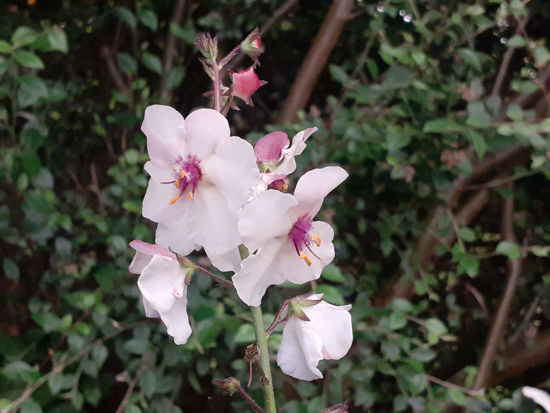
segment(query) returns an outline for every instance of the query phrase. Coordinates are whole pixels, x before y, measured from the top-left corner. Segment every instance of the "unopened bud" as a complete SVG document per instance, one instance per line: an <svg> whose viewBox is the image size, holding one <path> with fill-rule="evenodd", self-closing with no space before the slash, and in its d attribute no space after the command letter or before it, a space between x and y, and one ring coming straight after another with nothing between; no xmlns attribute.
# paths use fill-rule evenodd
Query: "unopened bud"
<svg viewBox="0 0 550 413"><path fill-rule="evenodd" d="M249 67L251 68L232 74L232 95L238 97L246 102L248 105L253 106L251 96L255 93L257 89L266 84L267 82L260 80L255 72L253 67Z"/></svg>
<svg viewBox="0 0 550 413"><path fill-rule="evenodd" d="M205 61L208 65L212 65L217 58L218 52L218 44L217 37L212 38L209 33L200 33L197 37L195 44L205 59Z"/></svg>
<svg viewBox="0 0 550 413"><path fill-rule="evenodd" d="M238 391L240 387L240 383L236 378L232 377L227 377L229 378L214 380L213 382L216 387L222 392L229 395L232 395Z"/></svg>
<svg viewBox="0 0 550 413"><path fill-rule="evenodd" d="M253 60L255 64L258 64L258 58L264 51L261 45L261 34L258 28L256 28L242 41L240 47L242 52L246 54Z"/></svg>
<svg viewBox="0 0 550 413"><path fill-rule="evenodd" d="M349 403L346 401L335 405L331 406L323 410L322 413L348 413L349 411Z"/></svg>

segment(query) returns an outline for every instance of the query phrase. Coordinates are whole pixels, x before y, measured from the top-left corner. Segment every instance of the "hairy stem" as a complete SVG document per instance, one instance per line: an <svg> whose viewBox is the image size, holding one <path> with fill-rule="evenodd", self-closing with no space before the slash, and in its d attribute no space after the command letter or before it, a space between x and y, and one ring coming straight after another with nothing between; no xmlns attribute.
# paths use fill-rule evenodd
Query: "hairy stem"
<svg viewBox="0 0 550 413"><path fill-rule="evenodd" d="M276 413L276 409L273 385L269 359L269 355L265 331L263 323L261 306L256 307L251 307L254 327L260 355L261 364L266 380L264 383L265 408L268 413Z"/></svg>
<svg viewBox="0 0 550 413"><path fill-rule="evenodd" d="M212 68L214 72L214 91L213 89L214 97L214 109L219 112L221 112L222 107L221 106L221 88L220 69L216 60L214 58L214 61L212 65Z"/></svg>

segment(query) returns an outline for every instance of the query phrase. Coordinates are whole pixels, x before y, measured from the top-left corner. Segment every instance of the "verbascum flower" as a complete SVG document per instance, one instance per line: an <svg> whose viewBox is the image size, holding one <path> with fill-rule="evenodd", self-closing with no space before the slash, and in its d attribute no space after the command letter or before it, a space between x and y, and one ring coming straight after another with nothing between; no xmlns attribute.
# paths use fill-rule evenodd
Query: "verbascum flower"
<svg viewBox="0 0 550 413"><path fill-rule="evenodd" d="M151 177L143 202L142 212L143 216L159 224L156 237L157 243L182 255L187 255L198 246L202 246L209 257L222 272L239 269L240 258L236 247L242 242L237 229L237 213L245 201L249 199L260 178L252 146L238 137L231 137L228 122L220 113L211 109L200 109L192 113L185 119L172 107L154 104L146 109L142 129L147 137L147 147L150 159L144 166Z"/></svg>
<svg viewBox="0 0 550 413"><path fill-rule="evenodd" d="M337 306L332 305L322 300L323 294L313 294L308 297L298 299L291 307L298 307L297 314L292 312L284 324L281 343L277 357L277 363L284 373L298 379L309 381L322 378L322 373L317 367L320 360L336 360L345 356L349 350L353 341L352 322L350 313L351 305Z"/></svg>
<svg viewBox="0 0 550 413"><path fill-rule="evenodd" d="M137 251L129 267L130 272L141 275L138 279L138 286L142 296L146 316L153 318L160 317L167 328L168 334L173 337L176 344L185 344L191 333L187 312L187 289L186 280L189 270L181 267L175 255L168 250L158 245L148 243L138 240L131 241L129 245Z"/></svg>
<svg viewBox="0 0 550 413"><path fill-rule="evenodd" d="M238 224L239 232L245 245L252 254L242 262L240 270L232 278L239 297L249 306L259 306L267 288L287 281L300 284L319 278L324 267L334 259L334 247L332 243L334 232L328 223L313 220L320 209L325 196L343 181L348 175L341 167L326 167L307 172L299 179L293 196L274 190L265 190L243 207Z"/></svg>

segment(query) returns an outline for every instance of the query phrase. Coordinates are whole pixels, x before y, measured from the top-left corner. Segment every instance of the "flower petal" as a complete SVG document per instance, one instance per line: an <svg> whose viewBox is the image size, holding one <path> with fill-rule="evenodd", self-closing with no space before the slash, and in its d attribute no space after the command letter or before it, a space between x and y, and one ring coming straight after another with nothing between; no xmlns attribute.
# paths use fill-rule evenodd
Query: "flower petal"
<svg viewBox="0 0 550 413"><path fill-rule="evenodd" d="M142 298L142 302L144 309L146 317L152 318L156 318L160 317L160 315L143 296Z"/></svg>
<svg viewBox="0 0 550 413"><path fill-rule="evenodd" d="M167 223L158 223L155 242L160 245L173 251L174 251L180 255L185 256L189 254L199 246L187 237L187 228L184 220L182 219L176 221Z"/></svg>
<svg viewBox="0 0 550 413"><path fill-rule="evenodd" d="M174 162L178 155L184 152L185 146L185 135L186 137L184 118L179 112L170 106L160 105L153 105L146 108L144 118L141 129L147 137L147 147L150 159L158 162L162 162L170 165Z"/></svg>
<svg viewBox="0 0 550 413"><path fill-rule="evenodd" d="M298 379L310 381L324 377L317 367L319 361L323 359L322 350L322 341L318 334L312 329L307 326L307 322L300 320L296 317L291 317L286 323L283 329L281 344L277 356L277 364L284 373Z"/></svg>
<svg viewBox="0 0 550 413"><path fill-rule="evenodd" d="M522 388L522 392L524 396L531 399L545 409L547 413L550 413L550 395L542 390L535 388L526 386Z"/></svg>
<svg viewBox="0 0 550 413"><path fill-rule="evenodd" d="M284 274L279 270L274 269L275 262L280 259L279 252L286 239L274 238L264 245L261 250L242 261L242 266L240 271L232 277L233 282L237 293L243 302L250 306L260 306L262 298L269 286L283 283L285 280Z"/></svg>
<svg viewBox="0 0 550 413"><path fill-rule="evenodd" d="M221 255L226 253L240 244L241 240L237 230L237 214L229 208L227 201L223 194L217 187L204 183L198 187L194 197L186 206L185 225L187 229L187 237L196 243L203 246L209 253L216 255Z"/></svg>
<svg viewBox="0 0 550 413"><path fill-rule="evenodd" d="M335 188L347 178L348 174L345 170L340 167L334 166L330 166L320 169L316 169L309 171L300 178L295 189L294 195L298 201L297 211L298 215L307 214L312 218L318 213L325 197Z"/></svg>
<svg viewBox="0 0 550 413"><path fill-rule="evenodd" d="M278 162L281 158L283 149L289 146L290 142L286 133L279 131L274 131L259 139L254 146L254 152L257 162Z"/></svg>
<svg viewBox="0 0 550 413"><path fill-rule="evenodd" d="M159 245L152 244L144 242L140 240L134 240L129 243L130 247L136 250L136 254L133 259L129 267L129 272L136 274L140 274L145 266L149 264L151 260L154 255L161 255L173 258L174 259L176 258L174 254Z"/></svg>
<svg viewBox="0 0 550 413"><path fill-rule="evenodd" d="M238 226L239 231L244 243L250 251L254 251L259 248L272 238L288 234L293 224L292 216L288 214L289 209L297 205L297 202L293 196L289 194L285 194L275 190L266 190L257 196L242 208L240 215Z"/></svg>
<svg viewBox="0 0 550 413"><path fill-rule="evenodd" d="M184 213L186 209L185 203L190 201L184 197L181 198L172 204L169 202L180 193L179 192L175 185L167 184L162 184L152 178L150 178L147 190L142 205L142 215L154 222L163 222L174 221L180 218Z"/></svg>
<svg viewBox="0 0 550 413"><path fill-rule="evenodd" d="M317 128L309 128L300 132L293 137L291 146L288 148L282 150L282 162L274 169L271 172L281 175L287 176L296 170L296 165L295 156L300 155L306 147L305 141L315 132L317 131Z"/></svg>
<svg viewBox="0 0 550 413"><path fill-rule="evenodd" d="M205 161L203 170L205 177L222 191L229 203L230 208L233 208L236 213L250 197L259 180L259 172L256 163L252 146L244 140L238 137L230 137L220 143L215 149L214 154Z"/></svg>
<svg viewBox="0 0 550 413"><path fill-rule="evenodd" d="M241 259L240 254L238 248L232 248L229 252L219 255L214 254L205 249L205 251L212 264L219 270L223 272L231 271L232 272L236 272L240 270L241 266Z"/></svg>
<svg viewBox="0 0 550 413"><path fill-rule="evenodd" d="M196 156L200 160L204 160L213 153L218 144L230 136L230 131L227 119L214 109L200 109L191 113L185 120L185 126L187 130L187 150L188 154Z"/></svg>
<svg viewBox="0 0 550 413"><path fill-rule="evenodd" d="M352 324L351 316L349 312L351 305L339 306L335 306L323 301L310 307L305 306L301 308L309 319L309 327L314 329L318 333L322 340L322 344L323 358L336 360L345 356L351 347L353 339Z"/></svg>
<svg viewBox="0 0 550 413"><path fill-rule="evenodd" d="M185 344L192 332L188 317L186 306L187 306L187 291L185 290L180 298L176 299L173 305L168 311L160 313L160 317L166 326L168 334L173 337L175 344L180 345Z"/></svg>
<svg viewBox="0 0 550 413"><path fill-rule="evenodd" d="M177 261L167 257L155 255L147 266L143 270L138 280L138 286L144 298L149 302L152 307L160 313L167 312L172 306L177 298L182 296L185 288L184 284L186 273L179 265Z"/></svg>

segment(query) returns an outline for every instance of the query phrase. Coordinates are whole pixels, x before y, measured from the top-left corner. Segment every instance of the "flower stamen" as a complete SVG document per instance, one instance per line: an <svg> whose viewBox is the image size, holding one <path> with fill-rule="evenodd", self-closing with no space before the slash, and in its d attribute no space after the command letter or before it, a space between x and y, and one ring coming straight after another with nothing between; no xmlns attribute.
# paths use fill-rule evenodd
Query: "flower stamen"
<svg viewBox="0 0 550 413"><path fill-rule="evenodd" d="M190 191L188 194L188 198L191 200L195 199L194 198L194 196L193 192Z"/></svg>
<svg viewBox="0 0 550 413"><path fill-rule="evenodd" d="M180 195L178 195L172 199L169 203L171 205L173 205L180 197Z"/></svg>
<svg viewBox="0 0 550 413"><path fill-rule="evenodd" d="M308 266L310 266L312 265L312 261L311 260L303 250L302 249L299 253L299 258L304 260Z"/></svg>
<svg viewBox="0 0 550 413"><path fill-rule="evenodd" d="M320 247L322 243L322 239L320 237L318 233L314 233L310 238L315 243L317 247Z"/></svg>

